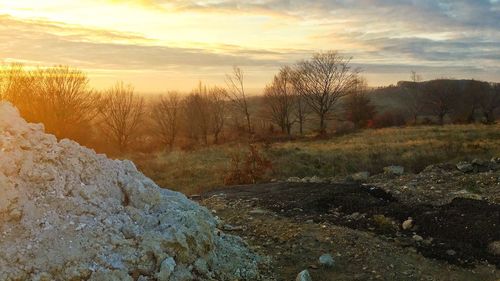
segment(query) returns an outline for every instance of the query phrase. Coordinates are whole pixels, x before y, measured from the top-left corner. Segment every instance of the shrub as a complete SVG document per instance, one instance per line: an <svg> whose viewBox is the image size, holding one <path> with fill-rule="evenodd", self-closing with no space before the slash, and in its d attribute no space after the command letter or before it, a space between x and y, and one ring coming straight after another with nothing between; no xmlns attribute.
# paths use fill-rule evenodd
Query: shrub
<svg viewBox="0 0 500 281"><path fill-rule="evenodd" d="M335 127L335 134L338 135L343 135L352 133L356 131L356 128L354 123L350 122L339 122Z"/></svg>
<svg viewBox="0 0 500 281"><path fill-rule="evenodd" d="M224 181L225 185L248 184L252 184L262 180L265 176L272 168L271 162L263 156L261 151L254 144L250 144L248 152L246 154L242 154L240 150L231 155L231 165L225 176Z"/></svg>
<svg viewBox="0 0 500 281"><path fill-rule="evenodd" d="M383 233L388 233L386 234L392 233L398 230L398 226L397 225L392 219L381 214L377 215L373 215L372 220L373 218L374 225L376 226L377 230Z"/></svg>
<svg viewBox="0 0 500 281"><path fill-rule="evenodd" d="M375 117L371 125L374 128L383 128L388 127L403 126L407 123L406 122L404 115L400 112L387 111Z"/></svg>

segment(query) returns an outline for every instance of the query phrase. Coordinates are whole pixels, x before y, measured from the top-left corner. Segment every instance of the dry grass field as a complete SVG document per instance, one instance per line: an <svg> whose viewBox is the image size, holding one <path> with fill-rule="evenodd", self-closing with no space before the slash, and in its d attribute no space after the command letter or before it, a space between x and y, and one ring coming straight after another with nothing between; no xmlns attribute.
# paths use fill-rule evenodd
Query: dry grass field
<svg viewBox="0 0 500 281"><path fill-rule="evenodd" d="M262 181L269 181L273 179L284 179L294 176L342 177L360 171L368 171L372 173L381 173L384 167L390 165L403 165L407 171L417 173L430 164L449 161L470 160L474 158L489 158L500 155L500 124L488 126L482 125L463 125L427 126L366 130L322 140L310 138L286 142L267 144L258 144L260 153L272 162L272 169L264 176ZM248 146L228 144L190 151L177 151L154 154L135 154L130 156L143 172L154 180L161 186L191 194L203 192L224 185L224 176L230 168L233 156L237 154L244 155L248 150Z"/></svg>

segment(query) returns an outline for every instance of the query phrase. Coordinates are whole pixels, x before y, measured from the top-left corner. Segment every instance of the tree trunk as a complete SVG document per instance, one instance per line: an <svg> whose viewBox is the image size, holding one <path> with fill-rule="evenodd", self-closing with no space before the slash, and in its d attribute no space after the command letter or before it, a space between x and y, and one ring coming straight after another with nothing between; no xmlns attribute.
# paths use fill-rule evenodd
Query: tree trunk
<svg viewBox="0 0 500 281"><path fill-rule="evenodd" d="M474 123L475 119L474 117L475 113L475 108L473 107L467 118L467 123Z"/></svg>
<svg viewBox="0 0 500 281"><path fill-rule="evenodd" d="M214 144L218 144L219 134L219 132L215 132L214 135Z"/></svg>
<svg viewBox="0 0 500 281"><path fill-rule="evenodd" d="M252 132L250 117L250 116L247 109L244 111L246 111L245 114L246 115L247 127L248 133L251 134Z"/></svg>
<svg viewBox="0 0 500 281"><path fill-rule="evenodd" d="M326 133L325 115L326 114L320 114L319 116L320 120L320 124L319 133L321 135L325 135Z"/></svg>
<svg viewBox="0 0 500 281"><path fill-rule="evenodd" d="M493 111L485 111L484 114L484 116L486 120L486 124L493 124L495 120L494 116Z"/></svg>
<svg viewBox="0 0 500 281"><path fill-rule="evenodd" d="M438 117L439 117L439 123L440 125L444 125L444 118L445 114L441 113L440 113Z"/></svg>

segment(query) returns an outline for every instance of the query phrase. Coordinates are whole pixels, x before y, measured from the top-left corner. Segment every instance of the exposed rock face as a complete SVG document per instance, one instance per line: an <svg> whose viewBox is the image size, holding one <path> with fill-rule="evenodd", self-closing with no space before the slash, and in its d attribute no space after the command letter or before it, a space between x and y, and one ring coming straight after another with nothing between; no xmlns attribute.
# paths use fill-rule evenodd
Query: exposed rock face
<svg viewBox="0 0 500 281"><path fill-rule="evenodd" d="M217 230L217 222L208 211L179 193L160 188L138 171L132 162L111 160L69 140L57 141L54 136L45 134L41 125L27 124L19 115L16 109L6 103L0 103L0 253L0 280L254 280L258 279L256 256L249 251L239 237L227 235Z"/></svg>

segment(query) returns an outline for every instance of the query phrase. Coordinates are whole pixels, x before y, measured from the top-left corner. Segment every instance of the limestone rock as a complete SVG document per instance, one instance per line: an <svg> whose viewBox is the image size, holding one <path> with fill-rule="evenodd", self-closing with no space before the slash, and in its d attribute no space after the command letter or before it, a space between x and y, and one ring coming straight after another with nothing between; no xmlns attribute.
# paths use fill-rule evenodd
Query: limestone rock
<svg viewBox="0 0 500 281"><path fill-rule="evenodd" d="M30 124L21 118L17 110L8 103L0 103L0 209L0 281L7 280L132 280L131 272L144 276L158 276L160 280L256 280L260 279L257 267L258 257L248 250L241 238L224 234L216 235L217 221L209 211L188 199L183 194L160 188L151 180L138 171L131 161L111 160L69 140L58 141L55 137L44 133L42 125Z"/></svg>
<svg viewBox="0 0 500 281"><path fill-rule="evenodd" d="M362 182L368 180L370 176L370 173L366 171L362 172L359 172L352 175L351 176L352 180Z"/></svg>
<svg viewBox="0 0 500 281"><path fill-rule="evenodd" d="M295 183L299 183L301 182L301 178L297 177L291 177L287 179L287 182Z"/></svg>
<svg viewBox="0 0 500 281"><path fill-rule="evenodd" d="M495 241L490 243L488 246L488 251L492 254L498 256L500 256L500 239L499 241Z"/></svg>
<svg viewBox="0 0 500 281"><path fill-rule="evenodd" d="M404 174L404 167L400 166L389 166L384 168L384 172L388 174L397 175L395 176L400 176Z"/></svg>
<svg viewBox="0 0 500 281"><path fill-rule="evenodd" d="M413 219L410 217L402 223L402 229L404 230L408 230L412 228L413 226Z"/></svg>
<svg viewBox="0 0 500 281"><path fill-rule="evenodd" d="M415 240L414 241L418 242L422 242L424 240L422 236L416 234L411 237Z"/></svg>
<svg viewBox="0 0 500 281"><path fill-rule="evenodd" d="M175 260L171 257L166 258L161 264L159 273L158 274L158 280L161 281L168 281L173 272L174 272L176 264Z"/></svg>
<svg viewBox="0 0 500 281"><path fill-rule="evenodd" d="M333 258L330 254L324 254L319 257L319 261L320 265L324 266L325 267L333 267L335 264L335 262Z"/></svg>
<svg viewBox="0 0 500 281"><path fill-rule="evenodd" d="M310 178L309 181L311 183L323 183L324 181L323 179L317 176L314 176Z"/></svg>
<svg viewBox="0 0 500 281"><path fill-rule="evenodd" d="M295 281L312 281L312 279L308 270L304 270L300 272L297 276Z"/></svg>
<svg viewBox="0 0 500 281"><path fill-rule="evenodd" d="M456 164L457 169L465 173L472 172L474 169L473 165L467 162L466 162L463 161Z"/></svg>

